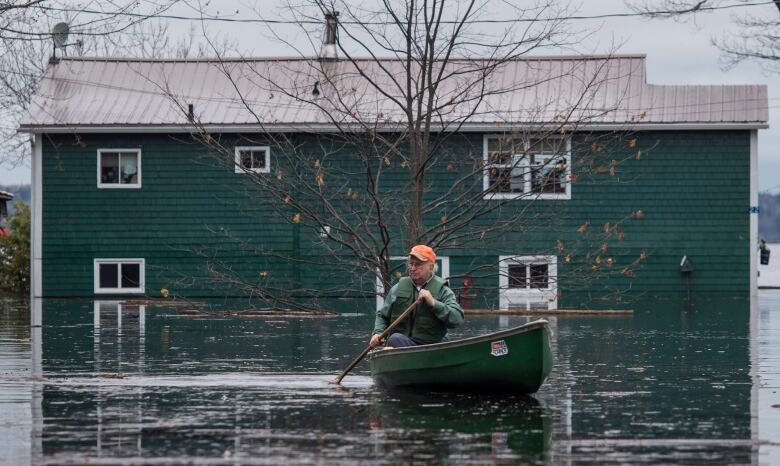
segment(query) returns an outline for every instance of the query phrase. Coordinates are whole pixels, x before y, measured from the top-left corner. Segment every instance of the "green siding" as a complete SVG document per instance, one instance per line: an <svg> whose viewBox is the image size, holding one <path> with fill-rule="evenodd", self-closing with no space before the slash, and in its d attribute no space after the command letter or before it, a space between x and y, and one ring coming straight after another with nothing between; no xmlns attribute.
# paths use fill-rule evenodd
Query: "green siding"
<svg viewBox="0 0 780 466"><path fill-rule="evenodd" d="M311 229L279 217L267 195L251 185L229 165L219 165L202 146L181 136L155 135L80 135L44 137L43 176L43 296L93 296L93 258L146 258L146 295L157 297L162 287L187 297L238 295L243 291L210 284L204 265L218 261L251 283L266 283L293 291L303 285L322 290L325 296L351 298L366 297L374 282L367 274L351 276L349 271L333 267L288 262L279 256L293 255L304 260L324 255ZM749 239L749 131L672 131L638 133L636 149L620 142L607 154L597 155L594 166L625 158L614 177L603 173L585 174L578 163L590 158L590 139L600 135L576 136L572 171L580 176L572 186L572 200L535 201L528 210L529 220L511 231L460 247L439 250L439 255L449 255L453 287L459 287L463 275L482 265L486 268L473 273L480 296L474 306L496 306L497 268L492 266L498 254L557 254L562 307L598 306L598 296L629 288L640 295L683 294L686 285L677 268L682 255L689 255L695 267L691 285L696 293L746 293L749 286L749 254L753 251ZM142 150L142 189L97 189L97 148L137 148ZM437 164L427 173L432 187L429 198L443 193L457 178L459 168L482 158L482 134L470 134L452 139L446 149L455 170L445 170L446 163ZM383 187L401 202L409 171L394 165L383 176ZM621 224L624 240L598 238L605 222L613 223L642 209L644 218L630 218ZM404 226L399 218L390 218L394 255L404 255ZM342 151L328 163L348 171L361 169L353 154ZM619 272L644 251L648 256L630 279ZM614 258L612 267L600 266L595 274L589 269L595 255ZM231 238L239 238L261 248L251 253ZM349 280L352 290L346 294L337 291L339 283ZM488 215L474 224L490 225L497 217ZM425 219L428 224L436 223L441 213L456 214L447 210ZM591 224L583 236L576 229L586 221ZM272 167L285 163L272 152ZM600 254L599 245L606 241L609 253ZM234 139L223 136L223 145L232 147ZM556 250L556 239L564 243L564 251ZM301 140L316 147L312 136ZM639 149L644 151L640 160L632 156ZM516 208L526 207L527 201L516 201ZM565 254L573 254L570 264L563 261Z"/></svg>

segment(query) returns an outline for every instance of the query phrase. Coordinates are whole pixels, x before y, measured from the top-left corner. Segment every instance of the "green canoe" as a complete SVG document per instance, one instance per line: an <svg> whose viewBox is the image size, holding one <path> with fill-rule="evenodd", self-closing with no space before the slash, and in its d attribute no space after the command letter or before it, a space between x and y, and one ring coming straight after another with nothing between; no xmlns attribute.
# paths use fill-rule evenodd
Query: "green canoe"
<svg viewBox="0 0 780 466"><path fill-rule="evenodd" d="M374 350L368 356L371 372L377 384L389 387L421 387L446 390L492 392L496 391L528 394L536 392L550 373L552 364L549 323L545 320L538 320L518 327L472 338L414 347Z"/></svg>

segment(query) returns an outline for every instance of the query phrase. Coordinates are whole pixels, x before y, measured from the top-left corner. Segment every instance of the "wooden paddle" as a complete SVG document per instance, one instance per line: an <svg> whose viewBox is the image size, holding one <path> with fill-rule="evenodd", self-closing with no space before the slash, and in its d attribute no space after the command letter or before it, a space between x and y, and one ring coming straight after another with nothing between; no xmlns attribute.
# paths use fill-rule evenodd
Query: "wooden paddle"
<svg viewBox="0 0 780 466"><path fill-rule="evenodd" d="M384 340L390 333L396 327L409 315L420 302L421 298L419 298L411 305L392 323L379 335L379 341ZM335 384L340 384L341 380L361 361L372 348L373 347L369 344L347 367L334 381Z"/></svg>

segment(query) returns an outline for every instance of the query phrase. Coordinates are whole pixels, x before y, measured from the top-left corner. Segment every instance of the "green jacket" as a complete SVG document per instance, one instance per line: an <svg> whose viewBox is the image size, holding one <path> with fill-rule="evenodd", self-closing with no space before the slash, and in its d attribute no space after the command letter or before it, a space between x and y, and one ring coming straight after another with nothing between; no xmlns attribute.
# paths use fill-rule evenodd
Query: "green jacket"
<svg viewBox="0 0 780 466"><path fill-rule="evenodd" d="M395 328L394 332L402 333L425 344L436 343L442 341L448 329L456 327L464 322L464 312L458 303L454 293L448 286L447 282L441 278L434 275L423 287L431 292L435 299L435 303L432 308L423 302L402 322ZM377 311L374 330L374 334L381 333L396 319L418 298L418 292L411 278L403 277L398 283L391 288L381 309Z"/></svg>

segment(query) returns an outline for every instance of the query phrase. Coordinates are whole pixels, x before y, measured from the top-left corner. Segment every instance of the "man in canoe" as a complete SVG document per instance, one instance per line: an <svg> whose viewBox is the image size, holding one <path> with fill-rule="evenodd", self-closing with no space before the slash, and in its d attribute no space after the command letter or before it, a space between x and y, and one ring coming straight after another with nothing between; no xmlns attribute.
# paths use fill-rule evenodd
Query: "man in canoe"
<svg viewBox="0 0 780 466"><path fill-rule="evenodd" d="M401 278L390 290L381 309L377 311L373 335L370 340L370 347L381 345L380 334L420 297L420 301L413 313L396 327L385 343L387 348L404 347L442 342L448 328L456 327L464 322L464 313L457 301L455 294L448 286L447 282L435 274L436 255L432 248L425 245L416 245L410 251L407 264L409 276Z"/></svg>

